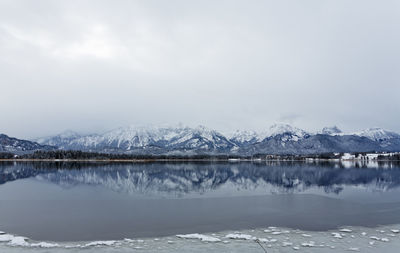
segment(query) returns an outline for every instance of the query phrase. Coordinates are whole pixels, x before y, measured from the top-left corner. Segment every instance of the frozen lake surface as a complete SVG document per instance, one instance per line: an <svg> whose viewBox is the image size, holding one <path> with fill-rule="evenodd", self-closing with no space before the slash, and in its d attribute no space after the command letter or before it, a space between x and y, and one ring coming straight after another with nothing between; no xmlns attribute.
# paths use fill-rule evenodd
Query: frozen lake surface
<svg viewBox="0 0 400 253"><path fill-rule="evenodd" d="M264 252L262 246L269 252L311 251L316 252L354 251L371 252L382 251L391 252L400 246L399 230L400 218L400 168L397 164L317 163L151 163L142 164L120 163L20 163L2 162L0 166L0 231L0 252L49 252L49 246L52 252L75 252L85 248L85 252L132 252L132 250L162 252L186 251L191 252L213 251L226 252Z"/></svg>

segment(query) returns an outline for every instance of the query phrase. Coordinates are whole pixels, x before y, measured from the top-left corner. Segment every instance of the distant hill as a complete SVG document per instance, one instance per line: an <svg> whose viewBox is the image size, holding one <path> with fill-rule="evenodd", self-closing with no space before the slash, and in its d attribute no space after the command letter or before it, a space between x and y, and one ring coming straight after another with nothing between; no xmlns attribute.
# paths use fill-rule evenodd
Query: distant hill
<svg viewBox="0 0 400 253"><path fill-rule="evenodd" d="M0 152L11 152L15 153L22 152L40 150L51 150L57 148L52 146L39 144L39 143L31 141L18 139L16 138L10 137L4 134L0 134Z"/></svg>

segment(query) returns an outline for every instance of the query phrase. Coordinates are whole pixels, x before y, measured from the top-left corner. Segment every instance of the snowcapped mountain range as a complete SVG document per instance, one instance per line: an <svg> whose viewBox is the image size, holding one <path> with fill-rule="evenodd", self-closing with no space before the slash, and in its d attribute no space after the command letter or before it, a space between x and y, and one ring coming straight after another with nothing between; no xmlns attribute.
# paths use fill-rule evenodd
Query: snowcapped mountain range
<svg viewBox="0 0 400 253"><path fill-rule="evenodd" d="M225 134L203 126L191 127L181 125L160 127L150 126L132 126L119 128L100 134L88 134L84 135L71 131L67 131L57 135L36 139L32 141L16 139L0 133L0 152L27 152L37 150L50 150L54 149L69 150L77 150L97 152L108 152L138 154L153 154L182 155L205 154L232 154L243 155L266 154L309 154L333 152L361 152L382 151L393 152L400 151L400 134L379 128L371 128L357 132L345 133L335 126L327 127L316 133L312 133L286 124L275 124L262 131L236 131L230 134Z"/></svg>
<svg viewBox="0 0 400 253"><path fill-rule="evenodd" d="M141 127L135 126L123 127L100 134L82 135L69 131L53 136L34 140L42 145L54 146L64 150L78 150L104 152L120 152L144 154L238 154L242 155L261 154L304 154L332 152L400 151L400 134L379 128L372 128L353 133L344 133L337 127L326 127L317 133L311 133L287 124L275 124L263 131L236 131L230 134L226 134L201 126L194 128L180 125L163 127Z"/></svg>

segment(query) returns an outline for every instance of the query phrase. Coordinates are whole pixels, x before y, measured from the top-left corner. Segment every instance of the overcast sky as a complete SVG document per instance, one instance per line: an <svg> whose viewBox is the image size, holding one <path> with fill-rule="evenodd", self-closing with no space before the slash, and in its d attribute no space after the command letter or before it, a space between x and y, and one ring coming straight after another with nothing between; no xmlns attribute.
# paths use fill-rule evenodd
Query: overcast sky
<svg viewBox="0 0 400 253"><path fill-rule="evenodd" d="M222 131L237 129L262 129L275 122L286 122L308 130L315 130L328 125L337 125L347 132L377 126L400 132L400 1L347 1L306 1L185 1L34 1L0 0L0 132L23 138L51 135L69 129L84 132L96 132L133 124L173 124L181 122L190 126L201 124Z"/></svg>

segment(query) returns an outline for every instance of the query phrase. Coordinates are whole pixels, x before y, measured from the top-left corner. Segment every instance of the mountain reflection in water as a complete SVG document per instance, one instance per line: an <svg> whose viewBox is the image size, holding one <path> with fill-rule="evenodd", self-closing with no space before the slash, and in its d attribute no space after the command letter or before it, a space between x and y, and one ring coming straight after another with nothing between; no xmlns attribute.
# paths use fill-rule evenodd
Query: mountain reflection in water
<svg viewBox="0 0 400 253"><path fill-rule="evenodd" d="M400 185L400 164L388 163L356 163L348 162L344 163L336 162L313 163L285 162L253 163L249 162L231 163L208 163L204 162L192 163L90 163L64 162L2 162L0 166L0 184L21 179L35 177L36 179L48 181L66 188L70 188L79 185L102 186L120 193L138 193L146 195L154 194L168 196L180 197L190 194L202 194L219 190L228 186L239 192L247 190L257 190L278 193L289 193L302 192L311 188L317 188L327 193L340 194L345 186L364 186L375 191L388 191Z"/></svg>

